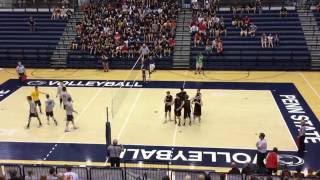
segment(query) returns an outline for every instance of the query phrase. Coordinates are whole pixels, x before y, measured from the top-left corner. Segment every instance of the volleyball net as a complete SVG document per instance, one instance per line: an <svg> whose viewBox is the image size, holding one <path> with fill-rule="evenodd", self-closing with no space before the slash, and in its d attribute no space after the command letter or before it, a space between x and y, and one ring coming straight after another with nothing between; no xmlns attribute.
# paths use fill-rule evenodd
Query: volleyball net
<svg viewBox="0 0 320 180"><path fill-rule="evenodd" d="M141 74L141 72L139 71L141 68L141 60L142 56L140 55L133 65L129 71L128 75L126 77L123 81L123 84L126 85L125 88L124 86L120 86L115 92L114 90L113 96L112 96L110 105L111 117L113 119L115 119L118 114L119 110L120 109L123 102L126 98L131 88L132 88L136 81L138 81ZM127 86L129 84L131 85L129 86ZM127 83L128 82L129 82L131 83Z"/></svg>

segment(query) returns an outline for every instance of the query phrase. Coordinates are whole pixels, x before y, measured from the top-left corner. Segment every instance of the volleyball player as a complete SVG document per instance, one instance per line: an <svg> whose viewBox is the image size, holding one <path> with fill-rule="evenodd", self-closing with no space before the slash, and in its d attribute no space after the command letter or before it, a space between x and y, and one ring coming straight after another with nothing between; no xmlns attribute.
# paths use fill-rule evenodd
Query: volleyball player
<svg viewBox="0 0 320 180"><path fill-rule="evenodd" d="M28 130L30 127L31 118L33 117L37 118L39 122L39 126L37 127L41 127L42 125L41 121L38 115L36 105L34 101L33 101L31 96L27 96L27 100L29 104L29 114L28 123L26 127Z"/></svg>
<svg viewBox="0 0 320 180"><path fill-rule="evenodd" d="M168 90L164 99L165 107L165 122L167 122L167 116L169 119L170 122L171 120L171 107L173 103L173 98L170 94L170 90L169 92Z"/></svg>
<svg viewBox="0 0 320 180"><path fill-rule="evenodd" d="M146 69L144 68L142 68L142 80L145 84L146 80Z"/></svg>
<svg viewBox="0 0 320 180"><path fill-rule="evenodd" d="M61 81L60 81L57 88L57 92L56 97L59 97L60 107L62 107L62 88L65 87L64 83Z"/></svg>
<svg viewBox="0 0 320 180"><path fill-rule="evenodd" d="M69 127L69 123L71 122L73 126L73 129L77 129L77 127L75 126L73 113L78 113L78 112L74 110L71 97L70 96L67 100L67 102L68 103L64 104L66 113L66 121L67 121L66 123L65 132L70 132Z"/></svg>
<svg viewBox="0 0 320 180"><path fill-rule="evenodd" d="M202 105L201 94L199 90L198 91L195 97L192 101L192 104L194 104L194 121L195 121L197 117L198 119L200 124L201 118L201 108L203 104Z"/></svg>
<svg viewBox="0 0 320 180"><path fill-rule="evenodd" d="M185 90L184 92L184 88L180 88L180 92L177 94L182 102L183 101L184 101L187 94Z"/></svg>
<svg viewBox="0 0 320 180"><path fill-rule="evenodd" d="M182 125L180 124L181 122L181 116L182 102L178 94L177 94L175 99L174 100L174 111L175 109L174 116L175 124L177 124L177 118L178 120L178 126Z"/></svg>
<svg viewBox="0 0 320 180"><path fill-rule="evenodd" d="M62 87L61 97L63 106L65 110L66 103L67 104L68 103L68 99L70 98L72 102L72 100L71 95L67 92L67 88L66 87Z"/></svg>
<svg viewBox="0 0 320 180"><path fill-rule="evenodd" d="M189 124L191 127L191 107L192 109L191 105L191 101L189 100L189 96L187 95L186 94L185 99L182 104L184 111L184 124L183 124L185 127L187 119L189 119Z"/></svg>
<svg viewBox="0 0 320 180"><path fill-rule="evenodd" d="M40 113L42 114L42 110L41 105L42 105L39 97L40 94L47 94L41 91L39 91L38 86L37 87L36 85L34 90L31 94L32 99L39 108Z"/></svg>
<svg viewBox="0 0 320 180"><path fill-rule="evenodd" d="M49 125L50 124L49 121L50 117L52 118L56 126L57 126L57 122L54 116L53 109L55 105L55 104L54 100L51 99L49 95L49 94L46 95L45 108L47 120L47 124Z"/></svg>

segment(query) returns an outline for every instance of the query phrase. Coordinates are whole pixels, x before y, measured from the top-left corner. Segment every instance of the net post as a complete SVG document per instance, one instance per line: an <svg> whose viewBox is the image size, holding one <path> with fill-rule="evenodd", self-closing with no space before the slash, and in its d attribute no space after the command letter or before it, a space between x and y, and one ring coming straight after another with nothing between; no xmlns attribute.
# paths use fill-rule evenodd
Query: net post
<svg viewBox="0 0 320 180"><path fill-rule="evenodd" d="M109 146L111 143L111 123L109 122L108 111L108 106L106 109L107 121L105 126L106 126L105 132L106 131L105 133L106 137L106 146Z"/></svg>

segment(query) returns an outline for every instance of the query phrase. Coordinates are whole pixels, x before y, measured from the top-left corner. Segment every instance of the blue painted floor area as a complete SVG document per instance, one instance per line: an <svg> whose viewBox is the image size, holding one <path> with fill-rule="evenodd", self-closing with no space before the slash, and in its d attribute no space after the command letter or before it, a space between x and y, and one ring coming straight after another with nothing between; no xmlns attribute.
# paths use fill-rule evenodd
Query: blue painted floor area
<svg viewBox="0 0 320 180"><path fill-rule="evenodd" d="M319 121L293 83L251 83L229 82L192 82L170 81L154 81L147 83L143 83L139 81L124 81L70 80L63 80L68 87L85 87L118 88L122 86L122 88L179 88L183 87L187 89L210 89L243 90L267 90L271 91L282 115L293 138L296 139L299 129L299 123L301 119L307 120L308 124L306 141L306 147L307 151L303 157L298 157L296 152L281 151L281 165L285 164L294 169L299 166L308 167L315 169L320 169L320 134L319 136L320 125ZM136 162L140 160L153 162L158 161L163 161L170 162L174 165L191 165L200 166L223 167L229 166L232 160L240 164L248 162L255 162L255 157L256 151L253 149L237 149L186 147L151 146L125 145L125 150L122 154L122 160ZM0 159L21 160L39 160L56 161L105 162L106 158L105 145L91 144L57 143L29 143L7 142L0 142ZM10 80L0 85L0 102L19 88L17 80ZM54 80L30 80L26 82L25 86L35 86L56 87L58 81Z"/></svg>

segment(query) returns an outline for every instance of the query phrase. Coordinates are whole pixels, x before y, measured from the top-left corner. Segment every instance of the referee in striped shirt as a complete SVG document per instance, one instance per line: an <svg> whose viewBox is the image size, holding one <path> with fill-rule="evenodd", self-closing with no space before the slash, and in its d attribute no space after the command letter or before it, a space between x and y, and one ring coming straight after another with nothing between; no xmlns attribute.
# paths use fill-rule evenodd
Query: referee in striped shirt
<svg viewBox="0 0 320 180"><path fill-rule="evenodd" d="M107 155L108 153L109 160L111 167L120 167L120 155L123 149L123 146L122 145L118 145L118 140L116 139L114 139L112 144L108 146L107 151Z"/></svg>

